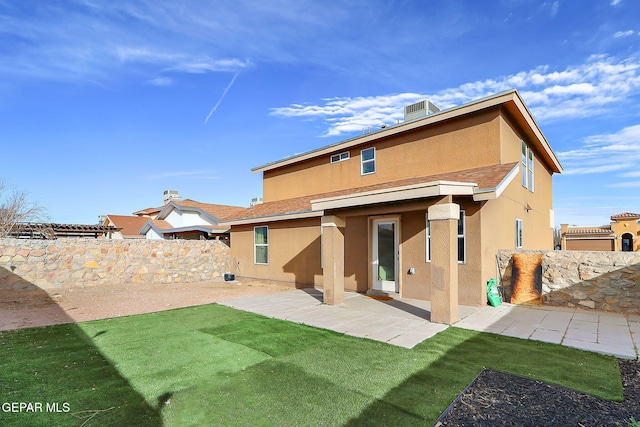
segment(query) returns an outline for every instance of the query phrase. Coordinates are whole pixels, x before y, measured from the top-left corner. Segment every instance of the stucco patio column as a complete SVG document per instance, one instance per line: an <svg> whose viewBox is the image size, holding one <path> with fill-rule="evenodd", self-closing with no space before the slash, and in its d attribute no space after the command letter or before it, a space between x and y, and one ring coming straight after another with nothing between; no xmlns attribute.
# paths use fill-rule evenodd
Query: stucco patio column
<svg viewBox="0 0 640 427"><path fill-rule="evenodd" d="M324 290L323 299L324 303L332 305L338 305L343 303L344 299L344 228L346 223L344 218L336 216L323 216L321 220L322 231L323 279L323 286Z"/></svg>
<svg viewBox="0 0 640 427"><path fill-rule="evenodd" d="M428 209L428 218L430 223L431 271L431 321L437 323L454 324L458 319L458 237L457 226L460 213L460 206L451 202L450 196L442 200L446 203L432 205Z"/></svg>

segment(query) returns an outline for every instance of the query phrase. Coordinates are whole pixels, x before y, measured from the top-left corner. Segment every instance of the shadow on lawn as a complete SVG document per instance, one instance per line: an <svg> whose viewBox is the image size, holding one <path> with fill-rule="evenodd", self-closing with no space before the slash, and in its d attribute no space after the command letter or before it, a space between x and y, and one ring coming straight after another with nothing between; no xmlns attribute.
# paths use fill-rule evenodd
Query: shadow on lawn
<svg viewBox="0 0 640 427"><path fill-rule="evenodd" d="M124 425L155 426L162 425L161 413L149 405L99 350L93 342L61 307L43 290L7 269L0 267L0 327L6 330L0 330L0 393L3 405L0 415L0 425L5 426L81 426ZM26 324L19 318L29 314L23 310L25 305L30 308L47 307L45 316L49 323L57 325L22 329ZM103 334L109 331L99 331Z"/></svg>
<svg viewBox="0 0 640 427"><path fill-rule="evenodd" d="M411 375L380 398L376 399L357 416L349 420L345 425L350 426L395 425L429 425L435 421L459 393L485 368L493 369L575 389L603 398L610 398L619 394L618 398L622 400L622 388L607 380L619 374L616 360L609 356L599 355L543 342L532 342L523 355L520 339L454 328L450 328L413 348L417 354L427 354L434 349L452 347L427 366ZM611 371L594 371L589 362L595 358L609 359ZM553 364L540 363L534 368L532 362L546 360L551 357L562 366L571 366L570 370L559 373Z"/></svg>

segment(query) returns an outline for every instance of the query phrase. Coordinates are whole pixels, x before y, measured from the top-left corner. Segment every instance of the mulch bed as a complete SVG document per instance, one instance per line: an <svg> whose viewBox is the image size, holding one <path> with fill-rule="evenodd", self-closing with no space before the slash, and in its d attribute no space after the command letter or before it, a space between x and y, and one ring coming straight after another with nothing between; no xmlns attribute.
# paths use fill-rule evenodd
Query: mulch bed
<svg viewBox="0 0 640 427"><path fill-rule="evenodd" d="M628 427L631 417L640 422L640 361L618 359L624 392L624 402L618 403L601 399L558 386L493 370L483 370L440 417L434 425L438 427L451 426L596 426L617 426Z"/></svg>

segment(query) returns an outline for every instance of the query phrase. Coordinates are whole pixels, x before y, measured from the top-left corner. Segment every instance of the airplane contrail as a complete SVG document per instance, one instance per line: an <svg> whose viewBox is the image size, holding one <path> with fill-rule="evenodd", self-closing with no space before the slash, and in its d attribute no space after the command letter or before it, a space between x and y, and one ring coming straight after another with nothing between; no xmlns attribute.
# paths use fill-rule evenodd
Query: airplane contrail
<svg viewBox="0 0 640 427"><path fill-rule="evenodd" d="M236 72L231 80L229 84L224 90L220 98L211 110L207 116L204 122L204 124L208 124L207 123L210 118L215 112L227 93L234 83L239 73L240 72Z"/></svg>

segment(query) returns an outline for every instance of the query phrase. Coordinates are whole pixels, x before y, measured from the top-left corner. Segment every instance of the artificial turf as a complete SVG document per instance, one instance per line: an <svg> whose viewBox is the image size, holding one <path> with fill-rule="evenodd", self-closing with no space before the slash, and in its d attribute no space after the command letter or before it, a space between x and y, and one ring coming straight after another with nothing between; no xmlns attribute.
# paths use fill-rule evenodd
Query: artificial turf
<svg viewBox="0 0 640 427"><path fill-rule="evenodd" d="M555 345L475 332L451 327L412 349L408 349L239 311L226 307L213 304L156 313L74 324L0 332L0 405L13 402L39 402L43 404L42 412L17 412L0 410L0 425L60 426L79 425L91 426L128 425L144 426L269 425L430 425L457 395L485 367L546 381L612 400L622 401L622 389L616 358ZM44 410L47 404L58 403L58 412Z"/></svg>

